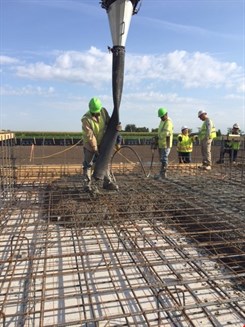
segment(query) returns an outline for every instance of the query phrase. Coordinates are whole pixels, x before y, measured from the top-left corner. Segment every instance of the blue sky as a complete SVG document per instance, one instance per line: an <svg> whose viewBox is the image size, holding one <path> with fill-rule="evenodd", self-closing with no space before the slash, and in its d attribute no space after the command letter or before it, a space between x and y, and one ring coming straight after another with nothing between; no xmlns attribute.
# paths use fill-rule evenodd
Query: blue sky
<svg viewBox="0 0 245 327"><path fill-rule="evenodd" d="M137 127L157 128L159 121L157 114L158 107L166 107L173 121L176 134L184 124L196 131L202 122L197 118L198 109L206 110L218 129L224 133L237 121L245 132L245 0L141 0L141 6L138 14L132 17L126 44L124 84L119 116L123 126L134 123ZM0 0L1 6L0 26L1 30L0 53L1 71L0 96L0 129L8 129L14 131L68 131L79 132L81 128L80 118L87 111L89 98L98 96L110 114L113 110L112 87L112 55L108 53L107 46L112 46L112 41L107 13L97 0Z"/></svg>

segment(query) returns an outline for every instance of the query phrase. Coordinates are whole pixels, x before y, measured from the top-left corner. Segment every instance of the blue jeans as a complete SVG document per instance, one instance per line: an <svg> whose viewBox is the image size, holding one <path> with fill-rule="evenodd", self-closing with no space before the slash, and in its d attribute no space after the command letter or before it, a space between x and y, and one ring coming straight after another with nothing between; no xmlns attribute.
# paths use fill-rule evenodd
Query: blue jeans
<svg viewBox="0 0 245 327"><path fill-rule="evenodd" d="M83 171L84 176L86 177L89 182L91 182L92 172L93 169L96 162L98 155L93 152L92 152L85 148L83 148L84 152ZM104 177L104 181L111 181L111 177L109 169L107 169L107 170Z"/></svg>
<svg viewBox="0 0 245 327"><path fill-rule="evenodd" d="M171 148L159 148L159 150L160 162L165 166L169 165L168 164L168 157L170 153Z"/></svg>

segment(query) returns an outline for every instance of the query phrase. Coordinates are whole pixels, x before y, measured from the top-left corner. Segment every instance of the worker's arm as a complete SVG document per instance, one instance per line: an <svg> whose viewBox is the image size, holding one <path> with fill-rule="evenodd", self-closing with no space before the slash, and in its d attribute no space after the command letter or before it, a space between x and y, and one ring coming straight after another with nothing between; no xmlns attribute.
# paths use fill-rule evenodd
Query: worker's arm
<svg viewBox="0 0 245 327"><path fill-rule="evenodd" d="M94 133L88 120L87 119L83 119L82 122L82 130L84 135L85 133L87 141L90 151L98 153L98 148L97 141L95 137Z"/></svg>
<svg viewBox="0 0 245 327"><path fill-rule="evenodd" d="M205 120L207 134L206 135L207 139L209 139L211 134L211 128L212 130L211 122L209 118L207 118L206 121Z"/></svg>

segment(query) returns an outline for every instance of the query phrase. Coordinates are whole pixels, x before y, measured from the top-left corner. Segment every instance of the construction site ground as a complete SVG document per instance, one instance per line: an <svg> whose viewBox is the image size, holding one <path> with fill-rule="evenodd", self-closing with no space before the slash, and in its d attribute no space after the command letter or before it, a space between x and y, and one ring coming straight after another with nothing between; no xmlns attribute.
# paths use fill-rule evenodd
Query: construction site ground
<svg viewBox="0 0 245 327"><path fill-rule="evenodd" d="M244 238L245 216L245 161L244 150L240 151L237 164L231 164L227 157L223 165L214 164L210 172L198 169L201 159L199 146L194 147L192 164L178 164L176 148L172 148L167 179L160 181L154 178L160 167L158 154L148 146L126 146L113 155L110 165L113 177L119 186L119 191L107 191L102 188L102 181L96 183L100 193L88 193L84 191L84 180L82 172L83 150L82 146L65 147L47 146L15 146L0 150L6 159L1 166L0 264L0 327L68 327L72 326L89 327L135 326L218 327L243 327L245 323L245 243ZM212 147L213 162L219 159L220 147Z"/></svg>

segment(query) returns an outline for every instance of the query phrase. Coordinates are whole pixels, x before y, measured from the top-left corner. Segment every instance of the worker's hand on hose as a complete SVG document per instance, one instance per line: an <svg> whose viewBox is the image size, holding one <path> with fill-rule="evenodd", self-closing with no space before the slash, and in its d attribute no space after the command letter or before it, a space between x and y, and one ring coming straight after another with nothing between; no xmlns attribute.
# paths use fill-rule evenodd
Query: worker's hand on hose
<svg viewBox="0 0 245 327"><path fill-rule="evenodd" d="M99 152L100 151L96 150L94 152L94 158L97 158L99 156Z"/></svg>
<svg viewBox="0 0 245 327"><path fill-rule="evenodd" d="M158 137L153 137L151 141L151 148L153 149L157 149L158 147Z"/></svg>

